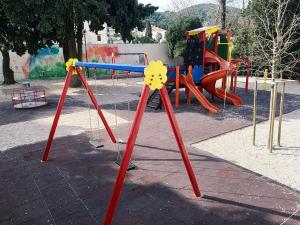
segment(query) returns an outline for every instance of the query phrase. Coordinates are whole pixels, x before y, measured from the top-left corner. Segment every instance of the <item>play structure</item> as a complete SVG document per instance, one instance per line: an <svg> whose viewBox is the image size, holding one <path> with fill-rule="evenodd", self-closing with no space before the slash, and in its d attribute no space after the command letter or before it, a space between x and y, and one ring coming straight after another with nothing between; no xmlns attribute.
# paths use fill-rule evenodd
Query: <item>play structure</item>
<svg viewBox="0 0 300 225"><path fill-rule="evenodd" d="M31 88L28 87L24 88L14 89L12 92L12 99L13 107L16 109L30 109L42 107L47 105L48 104L46 96L46 92L45 89L39 88Z"/></svg>
<svg viewBox="0 0 300 225"><path fill-rule="evenodd" d="M187 38L186 53L183 66L171 67L168 68L168 92L170 93L175 88L175 98L176 106L179 106L179 100L180 88L185 88L185 92L188 104L190 103L190 95L193 94L201 105L210 112L214 113L218 112L218 108L207 99L203 93L203 89L210 93L212 98L217 97L223 100L231 103L236 106L240 106L244 103L236 94L238 69L240 64L242 63L246 64L247 72L245 90L248 94L248 80L250 73L250 60L232 60L231 57L230 36L230 32L221 30L217 26L205 27L193 30L187 32ZM158 91L152 93L147 103L153 108L157 109L161 107L161 101L158 97ZM217 89L216 84L218 80L222 80L221 87ZM230 79L230 84L226 81Z"/></svg>
<svg viewBox="0 0 300 225"><path fill-rule="evenodd" d="M127 141L125 150L114 187L112 195L105 217L103 225L107 225L111 224L115 212L130 160L136 140L149 95L150 90L158 90L160 95L169 120L188 175L196 197L200 197L201 196L199 187L185 147L182 138L174 113L165 84L167 80L167 68L163 65L161 61L151 61L147 67L144 65L136 65L136 66L120 64L106 64L83 62L79 62L74 59L70 59L67 64L67 75L60 99L57 108L45 150L42 158L42 162L46 162L48 158L55 133L59 119L66 97L68 88L69 88L73 74L77 74L82 82L90 98L92 103L97 111L100 118L105 127L110 138L113 143L117 142L116 138L106 120L100 106L95 97L82 72L81 67L94 68L98 68L117 71L144 73L145 77L142 91Z"/></svg>
<svg viewBox="0 0 300 225"><path fill-rule="evenodd" d="M112 61L111 59L112 64L116 64L118 58L123 56L126 57L126 58L128 62L128 58L138 56L138 61L136 61L136 63L144 65L148 65L149 62L147 53L135 52L112 52ZM125 83L127 90L129 87L129 79L130 77L134 77L134 74L129 71L111 70L111 77L113 85L113 90L114 96L117 91L116 85L121 79L118 78L124 78L125 76L126 81L126 85ZM120 165L122 160L122 155L118 143L122 143L125 142L121 139L119 139L116 146L118 151L117 159L115 161L116 164ZM117 105L118 104L114 103L115 124L117 130L118 125L117 112ZM130 100L128 96L127 101L127 109L128 113L127 120L130 121L129 116L130 108ZM128 165L128 170L136 169L136 165L130 160L129 167ZM136 74L140 75L140 72Z"/></svg>
<svg viewBox="0 0 300 225"><path fill-rule="evenodd" d="M12 98L13 107L16 109L30 109L39 108L48 105L47 99L46 96L46 90L42 88L37 88L31 87L31 83L29 78L27 77L29 76L24 76L24 78L20 80L20 88L14 89L11 94Z"/></svg>

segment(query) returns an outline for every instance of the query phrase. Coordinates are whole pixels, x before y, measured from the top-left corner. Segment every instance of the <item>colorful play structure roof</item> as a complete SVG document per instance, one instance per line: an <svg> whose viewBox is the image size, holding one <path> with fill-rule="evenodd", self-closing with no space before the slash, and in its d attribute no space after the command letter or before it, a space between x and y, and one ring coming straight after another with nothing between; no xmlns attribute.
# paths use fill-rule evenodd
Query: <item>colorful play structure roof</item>
<svg viewBox="0 0 300 225"><path fill-rule="evenodd" d="M210 34L215 33L215 32L220 30L220 28L216 26L205 26L207 27L203 27L188 31L187 34L190 35L196 35L200 33L205 32L206 34Z"/></svg>

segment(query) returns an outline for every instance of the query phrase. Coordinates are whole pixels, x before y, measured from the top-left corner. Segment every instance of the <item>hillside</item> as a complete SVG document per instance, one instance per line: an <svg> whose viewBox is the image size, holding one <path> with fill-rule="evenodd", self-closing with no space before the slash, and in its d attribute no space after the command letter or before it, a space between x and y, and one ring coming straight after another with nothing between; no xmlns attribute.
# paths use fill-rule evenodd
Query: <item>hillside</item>
<svg viewBox="0 0 300 225"><path fill-rule="evenodd" d="M162 12L156 12L148 18L146 19L149 20L151 24L162 28L167 29L169 25L173 23L175 19L179 16L194 16L199 17L203 25L215 25L218 20L219 22L220 13L219 15L218 10L219 6L215 4L197 4L199 5L192 6L179 11L180 12L172 12L168 11ZM227 7L227 18L231 20L234 20L239 17L240 13L240 9L238 8L231 7Z"/></svg>

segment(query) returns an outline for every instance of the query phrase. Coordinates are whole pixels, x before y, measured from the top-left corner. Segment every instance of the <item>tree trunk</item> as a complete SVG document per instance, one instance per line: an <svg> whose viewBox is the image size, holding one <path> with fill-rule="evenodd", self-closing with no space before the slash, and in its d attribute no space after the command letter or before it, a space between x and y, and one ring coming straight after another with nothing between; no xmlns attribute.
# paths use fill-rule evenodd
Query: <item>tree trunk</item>
<svg viewBox="0 0 300 225"><path fill-rule="evenodd" d="M276 46L274 42L273 44L272 56L271 67L271 75L272 81L270 95L269 113L269 122L271 125L272 116L271 118L272 114L273 106L272 102L274 97L273 89L274 91L274 83L276 79L276 62L277 64L276 59Z"/></svg>
<svg viewBox="0 0 300 225"><path fill-rule="evenodd" d="M77 44L77 48L78 54L77 52L77 57L79 61L82 61L82 50L83 40L82 42L83 34L83 22L79 21L78 25L77 26L77 31L76 38Z"/></svg>
<svg viewBox="0 0 300 225"><path fill-rule="evenodd" d="M64 57L65 61L69 60L69 58L77 58L78 54L77 53L76 42L75 38L73 22L69 22L66 26L66 31L65 38L63 44L63 49ZM71 83L71 87L80 87L82 84L81 80L80 80L78 75L73 75L72 78Z"/></svg>
<svg viewBox="0 0 300 225"><path fill-rule="evenodd" d="M224 29L226 28L226 0L219 0L221 9L221 28Z"/></svg>
<svg viewBox="0 0 300 225"><path fill-rule="evenodd" d="M3 68L3 74L4 80L3 84L12 84L16 83L14 79L14 73L12 69L11 71L10 64L10 60L9 51L6 49L2 50L1 51L3 58L2 66Z"/></svg>
<svg viewBox="0 0 300 225"><path fill-rule="evenodd" d="M66 41L64 41L62 45L63 50L63 54L65 63L69 60L70 56L69 55L68 49L68 45Z"/></svg>

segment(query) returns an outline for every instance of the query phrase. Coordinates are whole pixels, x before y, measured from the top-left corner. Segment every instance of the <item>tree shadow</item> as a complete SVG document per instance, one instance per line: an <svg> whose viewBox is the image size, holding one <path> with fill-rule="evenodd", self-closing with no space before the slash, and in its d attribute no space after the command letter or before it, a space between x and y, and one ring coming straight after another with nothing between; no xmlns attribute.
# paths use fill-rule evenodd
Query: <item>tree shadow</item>
<svg viewBox="0 0 300 225"><path fill-rule="evenodd" d="M113 162L117 154L113 149L113 145L105 141L102 149L95 149L88 142L88 138L83 135L72 136L55 139L50 156L50 160L46 163L40 163L41 156L46 143L42 142L10 149L0 154L0 169L1 173L0 194L0 223L6 224L6 222L30 224L101 224L108 204L119 167ZM239 193L241 189L236 188L236 181L231 177L208 177L200 175L200 180L204 195L206 189L213 191L201 199L197 199L193 193L187 175L173 172L184 171L183 166L176 161L172 161L151 165L151 161L142 162L138 161L138 169L128 172L114 219L112 224L149 224L153 225L196 224L206 224L210 225L223 224L277 224L290 216L296 203L300 201L299 196L291 200L286 197L282 188L271 189L266 182L261 182L259 188L255 187L255 193L247 199L239 194L229 196L225 191L230 189L232 194ZM135 152L137 157L142 156L146 151L155 154L154 149L147 146L136 146ZM263 203L268 196L278 197L283 195L283 208L275 208L278 198L270 199L268 207ZM210 162L212 168L218 163L218 159L200 154L196 156ZM243 179L243 183L238 184L246 189L256 184L253 179ZM162 172L150 172L144 168L155 165L167 169ZM179 153L163 147L161 150L178 157ZM223 173L223 167L216 167L216 174ZM290 221L299 222L299 216L295 215ZM196 170L198 179L200 172ZM236 167L237 172L241 169Z"/></svg>

